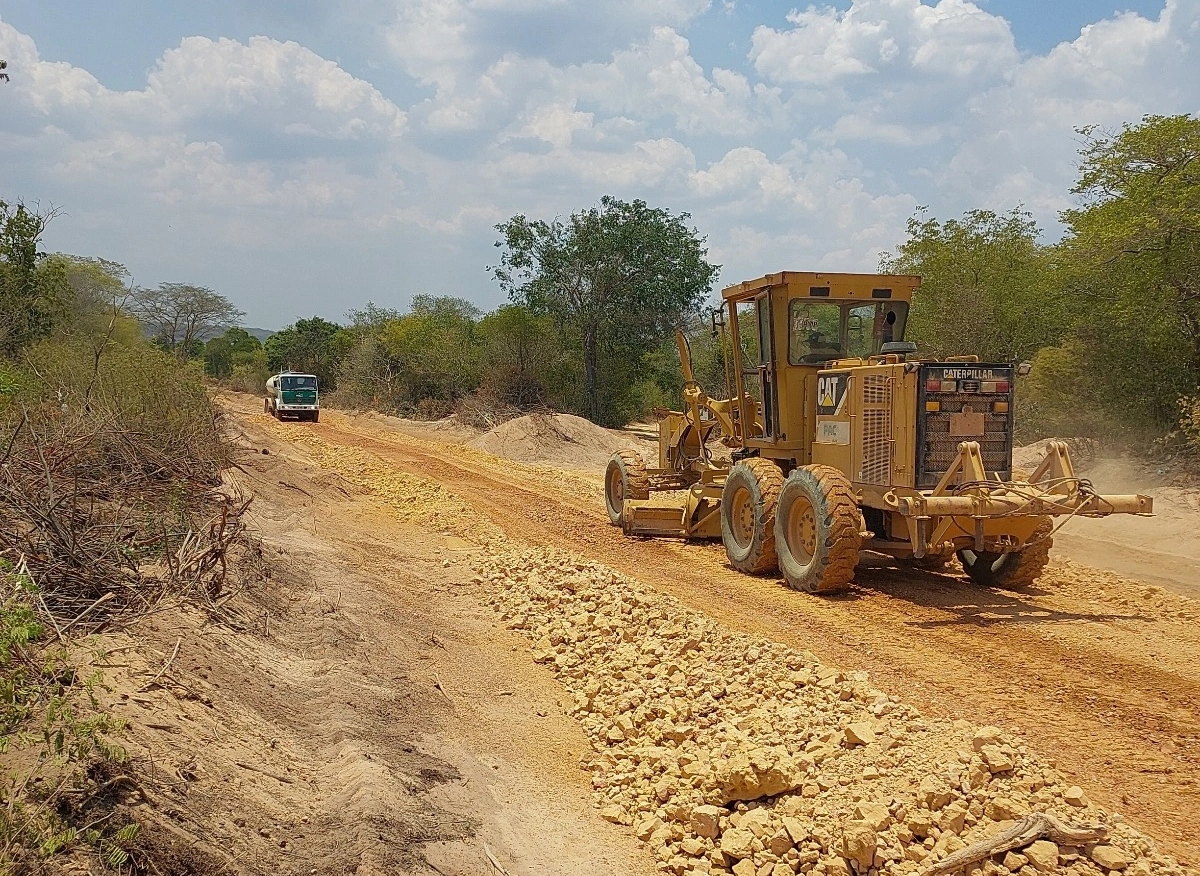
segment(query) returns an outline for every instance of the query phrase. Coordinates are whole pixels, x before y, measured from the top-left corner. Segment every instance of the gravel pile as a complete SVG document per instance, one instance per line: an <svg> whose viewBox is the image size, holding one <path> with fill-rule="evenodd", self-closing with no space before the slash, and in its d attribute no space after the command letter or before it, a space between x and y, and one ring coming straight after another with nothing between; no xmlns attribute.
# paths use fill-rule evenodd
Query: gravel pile
<svg viewBox="0 0 1200 876"><path fill-rule="evenodd" d="M603 818L628 826L657 854L660 870L682 876L732 872L738 876L917 874L1031 812L1047 812L1072 825L1104 825L1109 834L1102 843L1070 847L1045 840L971 865L965 873L1004 874L1183 874L1183 870L1120 818L1091 804L1082 788L1067 786L1051 764L1033 754L1021 740L994 727L927 719L910 706L872 687L866 675L821 664L815 655L728 630L612 570L551 549L491 554L480 560L477 578L506 625L529 636L533 660L549 665L573 696L575 713L591 740L594 752L585 759Z"/></svg>

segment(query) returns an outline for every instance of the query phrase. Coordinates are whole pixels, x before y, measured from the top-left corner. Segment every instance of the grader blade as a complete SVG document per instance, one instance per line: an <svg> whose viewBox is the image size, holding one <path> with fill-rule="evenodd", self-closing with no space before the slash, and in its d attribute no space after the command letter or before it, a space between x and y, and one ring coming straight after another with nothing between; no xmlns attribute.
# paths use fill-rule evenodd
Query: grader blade
<svg viewBox="0 0 1200 876"><path fill-rule="evenodd" d="M644 504L627 501L622 518L622 528L626 534L649 537L665 537L682 538L687 536L688 530L685 517L687 509L682 505L656 505Z"/></svg>

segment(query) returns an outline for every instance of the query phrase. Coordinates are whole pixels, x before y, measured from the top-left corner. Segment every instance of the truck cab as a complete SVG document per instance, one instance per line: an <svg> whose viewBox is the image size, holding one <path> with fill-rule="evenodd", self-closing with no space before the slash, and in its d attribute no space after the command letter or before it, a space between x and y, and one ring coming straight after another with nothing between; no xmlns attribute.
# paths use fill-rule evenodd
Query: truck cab
<svg viewBox="0 0 1200 876"><path fill-rule="evenodd" d="M318 380L315 375L288 371L271 376L266 383L267 396L264 401L264 411L282 421L285 416L315 422L319 421L319 399Z"/></svg>

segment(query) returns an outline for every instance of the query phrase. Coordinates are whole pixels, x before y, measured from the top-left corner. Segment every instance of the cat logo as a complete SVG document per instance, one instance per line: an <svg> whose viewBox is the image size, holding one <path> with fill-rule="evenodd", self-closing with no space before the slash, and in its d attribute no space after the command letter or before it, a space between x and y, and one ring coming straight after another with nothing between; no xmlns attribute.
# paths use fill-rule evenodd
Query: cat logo
<svg viewBox="0 0 1200 876"><path fill-rule="evenodd" d="M823 375L818 377L817 386L817 414L822 415L838 415L845 403L849 374Z"/></svg>

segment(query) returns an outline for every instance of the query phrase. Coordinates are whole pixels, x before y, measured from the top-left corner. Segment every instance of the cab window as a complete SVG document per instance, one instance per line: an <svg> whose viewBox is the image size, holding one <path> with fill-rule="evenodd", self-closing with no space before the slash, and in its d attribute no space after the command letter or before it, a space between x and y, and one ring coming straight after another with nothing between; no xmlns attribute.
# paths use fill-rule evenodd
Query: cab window
<svg viewBox="0 0 1200 876"><path fill-rule="evenodd" d="M793 299L789 305L789 363L794 365L805 364L820 364L840 358L867 358L881 353L883 344L903 339L908 302L874 302L867 304L842 303L807 299Z"/></svg>
<svg viewBox="0 0 1200 876"><path fill-rule="evenodd" d="M833 302L816 302L804 299L793 299L789 306L789 364L817 364L842 357L841 336L841 305Z"/></svg>

